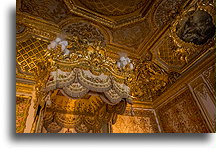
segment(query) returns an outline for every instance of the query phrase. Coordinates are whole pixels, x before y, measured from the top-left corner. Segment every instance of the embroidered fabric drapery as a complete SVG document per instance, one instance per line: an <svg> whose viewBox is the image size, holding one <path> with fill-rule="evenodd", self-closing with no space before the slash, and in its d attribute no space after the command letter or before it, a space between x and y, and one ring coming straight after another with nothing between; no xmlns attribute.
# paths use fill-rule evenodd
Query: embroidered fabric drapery
<svg viewBox="0 0 216 148"><path fill-rule="evenodd" d="M83 70L78 68L74 68L71 72L65 72L59 69L50 73L50 75L44 91L51 91L56 89L60 89L63 94L68 97L72 99L77 99L82 97L91 91L92 92L96 92L101 94L101 99L106 103L111 105L115 105L119 103L123 98L127 99L127 103L131 103L129 99L129 94L130 90L129 87L124 84L119 83L115 81L112 77L113 76L103 75L105 74L96 75L92 74L89 70Z"/></svg>

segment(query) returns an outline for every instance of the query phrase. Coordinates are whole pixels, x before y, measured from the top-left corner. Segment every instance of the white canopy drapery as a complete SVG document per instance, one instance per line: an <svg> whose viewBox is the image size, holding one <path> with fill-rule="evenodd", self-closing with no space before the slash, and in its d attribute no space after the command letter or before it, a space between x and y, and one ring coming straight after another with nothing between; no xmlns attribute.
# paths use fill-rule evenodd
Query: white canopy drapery
<svg viewBox="0 0 216 148"><path fill-rule="evenodd" d="M88 91L100 93L102 96L103 101L111 105L113 105L117 104L124 98L129 102L127 103L131 103L129 99L128 99L130 95L129 94L130 90L129 87L116 81L110 76L104 75L105 74L96 75L92 74L89 70L83 70L78 68L74 68L71 72L63 72L62 70L58 69L55 71L51 72L47 83L45 88L43 89L46 91L51 91L56 89L60 89L63 94L68 97L73 99L77 99L82 97L88 93L90 92Z"/></svg>

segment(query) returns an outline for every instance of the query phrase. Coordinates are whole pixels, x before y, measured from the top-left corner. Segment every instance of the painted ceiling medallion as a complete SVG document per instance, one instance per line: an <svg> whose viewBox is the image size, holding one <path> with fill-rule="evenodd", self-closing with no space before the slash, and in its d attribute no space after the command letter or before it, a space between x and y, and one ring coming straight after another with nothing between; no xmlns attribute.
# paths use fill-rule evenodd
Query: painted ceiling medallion
<svg viewBox="0 0 216 148"><path fill-rule="evenodd" d="M193 43L197 45L201 45L207 42L208 40L209 39L213 37L215 33L215 27L213 23L213 20L210 14L207 12L203 10L196 10L198 11L191 12L185 17L180 21L176 27L176 31L179 38L186 42Z"/></svg>
<svg viewBox="0 0 216 148"><path fill-rule="evenodd" d="M215 31L215 27L213 15L215 12L215 8L213 5L207 4L209 5L201 4L197 6L195 5L193 6L189 9L184 11L180 16L176 18L175 22L173 22L171 29L171 36L173 40L177 47L174 51L179 58L187 63L191 61L195 57L205 51L213 49L215 43L214 39Z"/></svg>

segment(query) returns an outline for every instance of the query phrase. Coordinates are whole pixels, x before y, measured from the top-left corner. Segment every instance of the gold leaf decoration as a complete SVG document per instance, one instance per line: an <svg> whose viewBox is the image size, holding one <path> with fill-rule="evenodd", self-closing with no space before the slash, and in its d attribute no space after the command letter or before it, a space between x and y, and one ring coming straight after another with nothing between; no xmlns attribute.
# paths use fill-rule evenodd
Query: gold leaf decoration
<svg viewBox="0 0 216 148"><path fill-rule="evenodd" d="M17 53L16 56L17 62L22 70L22 71L30 73L34 73L32 72L35 71L37 67L37 64L35 59L41 59L45 60L45 55L48 43L38 39L31 37L33 38L28 39L25 41L20 43L16 46L17 50L16 49Z"/></svg>

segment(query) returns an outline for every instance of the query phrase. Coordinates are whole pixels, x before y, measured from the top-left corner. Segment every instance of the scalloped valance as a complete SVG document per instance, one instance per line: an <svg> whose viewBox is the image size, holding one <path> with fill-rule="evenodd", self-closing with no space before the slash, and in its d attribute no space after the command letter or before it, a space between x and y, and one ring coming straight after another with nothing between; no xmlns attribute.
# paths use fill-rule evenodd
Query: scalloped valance
<svg viewBox="0 0 216 148"><path fill-rule="evenodd" d="M65 72L59 69L50 73L46 87L45 86L44 91L50 91L58 89L60 89L63 94L69 98L73 99L77 99L82 97L84 96L91 91L92 92L96 92L101 94L101 97L104 102L108 104L113 105L118 104L122 99L126 99L128 103L131 103L131 100L129 99L130 95L129 96L130 91L129 87L124 84L117 82L110 76L104 74L96 75L92 74L89 70L83 70L78 68L74 68L71 72Z"/></svg>

